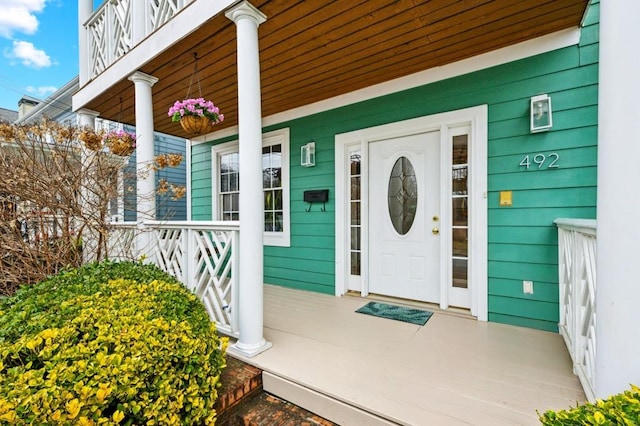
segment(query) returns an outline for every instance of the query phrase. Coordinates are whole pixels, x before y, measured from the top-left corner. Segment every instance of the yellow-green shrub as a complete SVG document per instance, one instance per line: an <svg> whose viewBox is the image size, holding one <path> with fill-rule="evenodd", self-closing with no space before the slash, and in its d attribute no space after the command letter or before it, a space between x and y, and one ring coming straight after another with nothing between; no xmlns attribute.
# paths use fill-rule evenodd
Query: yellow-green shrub
<svg viewBox="0 0 640 426"><path fill-rule="evenodd" d="M220 339L200 302L180 284L157 269L148 265L106 263L92 265L56 276L31 288L22 289L15 297L0 301L0 421L11 424L156 424L213 424L215 420L214 406L221 370L225 366L224 353L225 339ZM127 278L112 279L118 274Z"/></svg>
<svg viewBox="0 0 640 426"><path fill-rule="evenodd" d="M636 425L640 425L640 388L631 384L631 389L603 400L598 400L594 403L586 403L570 410L552 411L548 411L539 417L542 424L558 426L563 425L626 425L631 426Z"/></svg>

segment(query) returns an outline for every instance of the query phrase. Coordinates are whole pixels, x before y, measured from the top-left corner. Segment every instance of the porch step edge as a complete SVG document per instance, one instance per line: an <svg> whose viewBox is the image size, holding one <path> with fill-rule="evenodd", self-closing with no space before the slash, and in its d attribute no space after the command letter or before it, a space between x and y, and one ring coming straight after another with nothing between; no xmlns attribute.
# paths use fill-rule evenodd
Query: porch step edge
<svg viewBox="0 0 640 426"><path fill-rule="evenodd" d="M359 408L312 389L303 386L290 380L267 371L262 371L263 390L305 409L332 422L343 425L380 426L391 426L397 424Z"/></svg>

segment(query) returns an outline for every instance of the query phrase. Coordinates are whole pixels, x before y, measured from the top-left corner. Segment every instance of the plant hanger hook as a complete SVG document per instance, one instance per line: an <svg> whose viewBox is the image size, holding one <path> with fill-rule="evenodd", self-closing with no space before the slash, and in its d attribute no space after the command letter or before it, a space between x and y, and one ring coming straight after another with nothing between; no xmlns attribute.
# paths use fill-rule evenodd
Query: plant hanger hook
<svg viewBox="0 0 640 426"><path fill-rule="evenodd" d="M191 76L187 93L186 98L188 99L190 96L191 88L195 78L197 84L199 97L202 98L202 93L200 83L199 73L198 66L198 56L197 52L193 52L194 62L194 67L193 72Z"/></svg>

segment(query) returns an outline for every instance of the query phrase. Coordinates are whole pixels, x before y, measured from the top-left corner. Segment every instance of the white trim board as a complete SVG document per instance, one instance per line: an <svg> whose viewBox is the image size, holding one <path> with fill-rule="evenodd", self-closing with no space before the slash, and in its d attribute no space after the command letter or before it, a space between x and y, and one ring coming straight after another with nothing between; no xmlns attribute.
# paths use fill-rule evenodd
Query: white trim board
<svg viewBox="0 0 640 426"><path fill-rule="evenodd" d="M263 127L274 125L329 110L368 100L417 87L500 65L566 47L578 44L580 37L580 28L572 28L520 43L439 67L426 70L393 80L314 103L263 118L262 123ZM193 145L238 134L238 126L233 126L190 140Z"/></svg>
<svg viewBox="0 0 640 426"><path fill-rule="evenodd" d="M358 130L341 134L335 135L335 199L336 207L335 234L335 295L340 296L347 292L349 275L347 258L350 236L347 231L348 209L347 194L349 190L347 160L348 152L356 146L360 146L362 154L361 206L362 206L361 222L363 229L368 226L367 210L368 196L368 162L367 155L369 143L379 140L439 130L444 140L460 126L470 126L469 157L469 208L470 212L469 259L469 275L471 294L471 314L483 321L488 321L488 308L487 245L488 241L487 180L488 111L487 104L460 110L436 114ZM368 242L366 236L367 232L363 232L361 239L362 254L361 291L362 296L368 295ZM441 291L440 307L446 310L449 306L449 297L447 291ZM445 245L443 258L450 257L451 245ZM450 194L450 182L443 180L444 190ZM441 284L443 290L448 284L446 274Z"/></svg>

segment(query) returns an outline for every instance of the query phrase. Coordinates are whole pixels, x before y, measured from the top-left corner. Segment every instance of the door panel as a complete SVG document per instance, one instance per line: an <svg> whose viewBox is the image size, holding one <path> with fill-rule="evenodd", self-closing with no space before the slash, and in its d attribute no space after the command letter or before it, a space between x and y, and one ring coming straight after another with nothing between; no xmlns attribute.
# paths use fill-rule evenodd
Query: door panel
<svg viewBox="0 0 640 426"><path fill-rule="evenodd" d="M379 294L438 303L440 299L440 240L442 232L439 221L440 213L440 132L430 132L369 143L369 291Z"/></svg>

